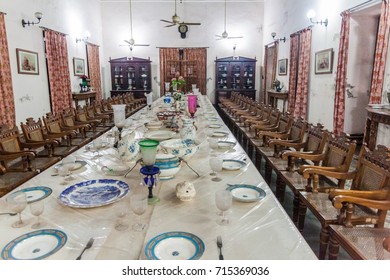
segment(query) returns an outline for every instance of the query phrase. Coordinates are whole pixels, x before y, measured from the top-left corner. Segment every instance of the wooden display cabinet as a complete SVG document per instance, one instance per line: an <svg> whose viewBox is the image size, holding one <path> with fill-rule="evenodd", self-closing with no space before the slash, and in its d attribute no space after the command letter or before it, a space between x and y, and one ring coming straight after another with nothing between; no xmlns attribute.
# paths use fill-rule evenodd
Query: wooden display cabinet
<svg viewBox="0 0 390 280"><path fill-rule="evenodd" d="M109 60L111 67L111 82L112 84L111 97L118 95L123 94L130 91L133 92L136 98L144 98L144 93L147 92L148 93L152 91L151 86L151 63L150 58L146 59L134 57L133 58L121 57L123 58L111 59Z"/></svg>
<svg viewBox="0 0 390 280"><path fill-rule="evenodd" d="M216 96L215 101L218 105L220 97L225 97L229 98L232 92L238 92L241 94L248 96L254 100L256 96L255 82L256 68L256 59L254 59L243 57L233 57L218 58L215 60L216 66L216 83L215 88Z"/></svg>

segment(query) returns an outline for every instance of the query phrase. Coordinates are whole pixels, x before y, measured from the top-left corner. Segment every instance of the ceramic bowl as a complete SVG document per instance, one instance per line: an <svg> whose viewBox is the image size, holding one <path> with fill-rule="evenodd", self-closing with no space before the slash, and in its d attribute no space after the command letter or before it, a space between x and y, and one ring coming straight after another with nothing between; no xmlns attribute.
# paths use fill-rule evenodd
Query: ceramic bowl
<svg viewBox="0 0 390 280"><path fill-rule="evenodd" d="M160 175L159 176L161 180L166 180L174 178L174 177L179 171L181 167L181 162L178 158L178 157L171 154L158 154L157 153L156 158L155 166L159 167L160 171Z"/></svg>
<svg viewBox="0 0 390 280"><path fill-rule="evenodd" d="M145 122L145 127L150 130L156 130L160 129L163 125L163 123L159 121L151 121L146 123Z"/></svg>
<svg viewBox="0 0 390 280"><path fill-rule="evenodd" d="M194 155L199 149L199 144L193 140L188 139L182 140L184 139L169 139L171 140L167 140L160 142L161 149L162 148L170 154L187 159Z"/></svg>

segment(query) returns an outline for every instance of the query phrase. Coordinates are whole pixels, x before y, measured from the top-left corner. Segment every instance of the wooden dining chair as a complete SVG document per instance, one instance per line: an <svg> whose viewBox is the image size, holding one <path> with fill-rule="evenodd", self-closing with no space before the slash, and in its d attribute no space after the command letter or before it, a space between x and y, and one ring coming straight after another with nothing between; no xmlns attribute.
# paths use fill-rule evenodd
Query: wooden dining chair
<svg viewBox="0 0 390 280"><path fill-rule="evenodd" d="M104 133L110 129L111 128L102 125L102 119L98 118L93 118L88 115L86 110L86 106L85 105L83 106L78 106L74 109L76 120L77 121L83 123L87 123L91 125L93 131L100 134L100 135Z"/></svg>
<svg viewBox="0 0 390 280"><path fill-rule="evenodd" d="M43 116L43 121L47 130L49 134L66 134L66 138L68 146L76 146L80 148L90 142L92 138L87 137L85 133L85 127L77 126L70 127L69 125L64 125L63 118L62 120L61 114L54 114L50 112Z"/></svg>
<svg viewBox="0 0 390 280"><path fill-rule="evenodd" d="M83 122L76 120L76 116L75 109L73 108L68 108L60 112L60 115L62 120L62 124L66 127L76 130L78 130L81 135L86 138L90 138L92 140L100 136L101 132L97 131L95 127L91 123L87 122Z"/></svg>
<svg viewBox="0 0 390 280"><path fill-rule="evenodd" d="M25 142L20 135L18 127L8 128L8 125L0 125L0 153L3 157L2 165L9 171L19 171L19 172L36 170L36 171L40 172L48 168L58 162L62 158L53 156L51 157L45 157L39 156L37 150L45 147L49 143L45 141L30 143Z"/></svg>
<svg viewBox="0 0 390 280"><path fill-rule="evenodd" d="M63 140L64 137L68 137L68 133L48 133L40 117L36 122L32 117L27 118L25 123L21 123L21 127L23 132L24 138L27 143L40 143L46 140L47 144L43 150L38 152L39 155L44 156L57 156L62 158L77 150L79 147L70 145L67 139Z"/></svg>
<svg viewBox="0 0 390 280"><path fill-rule="evenodd" d="M1 197L12 191L19 186L32 178L38 174L38 171L34 170L14 171L9 170L6 166L3 165L3 162L7 161L11 158L9 156L0 154L0 197ZM31 156L32 160L33 156Z"/></svg>
<svg viewBox="0 0 390 280"><path fill-rule="evenodd" d="M307 168L303 171L303 176L306 178L314 177L312 192L302 191L299 196L300 200L299 223L300 225L308 207L321 224L319 259L324 259L327 251L329 239L329 225L334 224L343 225L347 227L352 227L356 225L372 226L383 229L387 213L390 207L390 152L388 148L382 145L378 145L377 149L370 151L366 146L362 146L359 156L356 169L352 171L332 170L328 170L315 167ZM347 189L325 186L321 186L315 177L324 176L341 181L352 180L351 188Z"/></svg>

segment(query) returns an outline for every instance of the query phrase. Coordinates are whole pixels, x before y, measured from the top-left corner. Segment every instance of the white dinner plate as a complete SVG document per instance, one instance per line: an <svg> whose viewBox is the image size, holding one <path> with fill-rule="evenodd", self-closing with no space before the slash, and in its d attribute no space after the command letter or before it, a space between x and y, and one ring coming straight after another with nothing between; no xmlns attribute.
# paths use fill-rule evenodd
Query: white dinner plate
<svg viewBox="0 0 390 280"><path fill-rule="evenodd" d="M43 259L55 253L63 247L67 240L67 235L63 232L59 230L51 229L43 229L24 234L18 237L7 244L3 249L1 254L3 259L8 260L34 260Z"/></svg>
<svg viewBox="0 0 390 280"><path fill-rule="evenodd" d="M218 141L218 148L221 149L232 149L236 144L236 142L228 141Z"/></svg>
<svg viewBox="0 0 390 280"><path fill-rule="evenodd" d="M234 199L241 202L254 202L258 201L262 199L266 196L266 194L264 190L258 187L252 185L244 184L228 184L229 187L226 189L228 190L232 193L233 199Z"/></svg>
<svg viewBox="0 0 390 280"><path fill-rule="evenodd" d="M78 160L73 163L60 163L55 166L56 169L61 166L70 166L69 171L74 171L79 169L87 164L85 161L80 161Z"/></svg>
<svg viewBox="0 0 390 280"><path fill-rule="evenodd" d="M97 207L110 204L115 202L121 199L128 194L129 190L128 184L122 181L111 179L99 179L95 180L90 180L78 183L67 188L61 193L59 197L59 201L63 204L70 207L79 208L88 208Z"/></svg>
<svg viewBox="0 0 390 280"><path fill-rule="evenodd" d="M28 203L32 203L43 199L47 197L52 193L52 189L48 187L42 186L33 186L35 187L30 187L22 189L14 193L20 192L24 192L26 194L27 202Z"/></svg>
<svg viewBox="0 0 390 280"><path fill-rule="evenodd" d="M224 159L222 165L223 169L227 170L232 171L238 170L246 166L246 162L239 160L228 159Z"/></svg>
<svg viewBox="0 0 390 280"><path fill-rule="evenodd" d="M145 138L160 141L162 141L170 139L176 135L176 133L172 131L166 130L158 130L154 131L149 131L146 133L145 134Z"/></svg>
<svg viewBox="0 0 390 280"><path fill-rule="evenodd" d="M229 134L228 132L220 131L215 131L210 135L213 137L219 137L219 138L228 136Z"/></svg>
<svg viewBox="0 0 390 280"><path fill-rule="evenodd" d="M198 259L203 255L205 248L203 241L195 235L187 232L179 232L175 231L173 232L167 232L159 235L151 239L147 244L145 248L145 254L147 259L156 260L194 260Z"/></svg>
<svg viewBox="0 0 390 280"><path fill-rule="evenodd" d="M215 129L217 128L221 128L223 126L219 124L211 124L207 127Z"/></svg>

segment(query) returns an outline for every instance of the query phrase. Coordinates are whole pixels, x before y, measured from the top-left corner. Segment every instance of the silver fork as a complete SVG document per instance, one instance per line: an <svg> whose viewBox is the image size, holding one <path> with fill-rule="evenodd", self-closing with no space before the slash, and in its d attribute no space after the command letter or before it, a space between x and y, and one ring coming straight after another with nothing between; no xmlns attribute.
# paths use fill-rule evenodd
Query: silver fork
<svg viewBox="0 0 390 280"><path fill-rule="evenodd" d="M217 236L217 245L219 249L219 260L224 260L224 258L222 253L222 249L223 243L222 245L222 240L221 236Z"/></svg>
<svg viewBox="0 0 390 280"><path fill-rule="evenodd" d="M94 238L90 238L88 242L80 254L76 259L77 260L81 260L81 258L85 251L86 250L91 248L94 242Z"/></svg>

